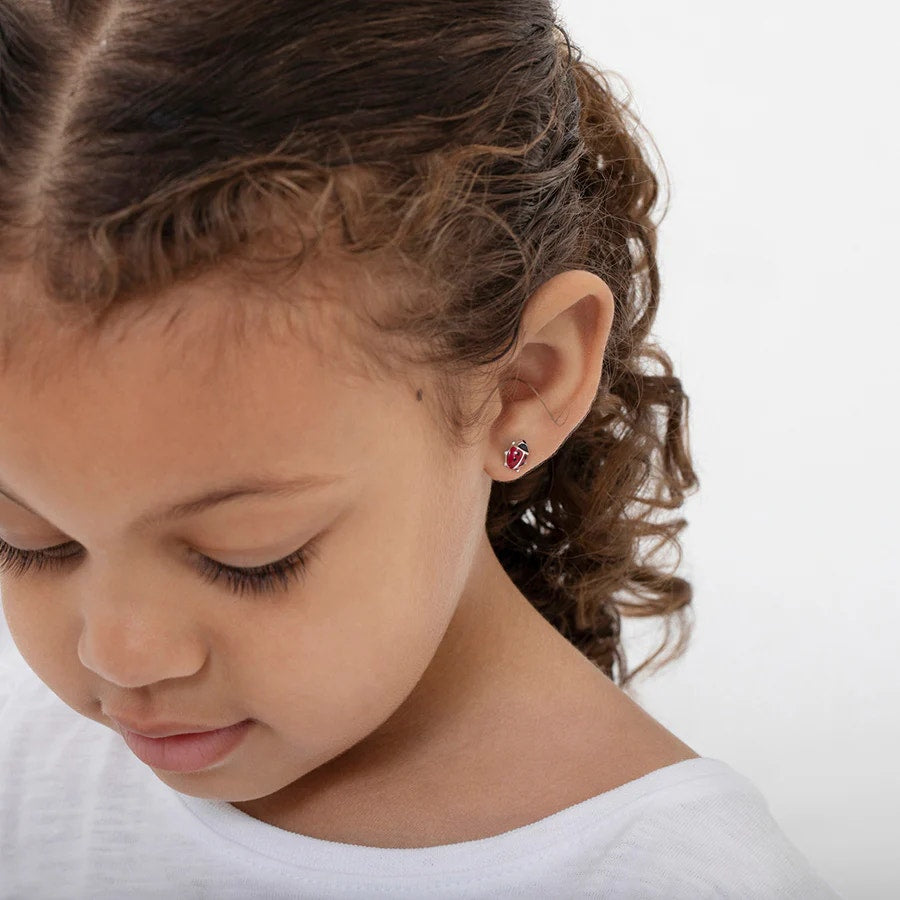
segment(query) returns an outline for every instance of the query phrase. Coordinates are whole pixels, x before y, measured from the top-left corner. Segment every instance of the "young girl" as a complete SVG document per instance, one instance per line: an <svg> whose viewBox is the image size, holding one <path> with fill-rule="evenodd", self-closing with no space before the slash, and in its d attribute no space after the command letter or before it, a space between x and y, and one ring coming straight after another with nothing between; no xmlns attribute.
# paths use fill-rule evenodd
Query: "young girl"
<svg viewBox="0 0 900 900"><path fill-rule="evenodd" d="M650 516L679 506L697 482L687 448L687 398L666 354L649 340L660 293L651 213L659 188L628 107L570 43L548 0L313 2L294 0L0 0L0 560L5 628L0 685L0 894L6 898L254 897L803 898L836 896L779 828L756 786L722 761L700 755L644 712L624 691L632 677L619 638L620 615L658 615L684 625L691 585L655 564L641 538L674 549L683 523Z"/></svg>

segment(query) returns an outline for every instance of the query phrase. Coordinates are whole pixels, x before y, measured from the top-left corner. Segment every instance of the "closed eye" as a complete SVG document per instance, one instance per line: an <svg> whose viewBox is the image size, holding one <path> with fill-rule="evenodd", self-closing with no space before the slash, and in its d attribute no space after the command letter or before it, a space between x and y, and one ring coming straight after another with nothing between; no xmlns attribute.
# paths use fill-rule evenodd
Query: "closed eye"
<svg viewBox="0 0 900 900"><path fill-rule="evenodd" d="M197 561L196 566L202 577L210 584L223 579L231 592L240 595L245 593L264 594L289 590L292 581L301 582L311 559L316 555L317 549L315 539L284 558L261 566L249 568L229 566L198 553L192 552ZM59 570L65 567L69 561L83 556L78 544L70 542L39 550L21 550L0 539L0 573L8 573L20 578L30 571ZM75 552L63 553L67 548L78 548Z"/></svg>

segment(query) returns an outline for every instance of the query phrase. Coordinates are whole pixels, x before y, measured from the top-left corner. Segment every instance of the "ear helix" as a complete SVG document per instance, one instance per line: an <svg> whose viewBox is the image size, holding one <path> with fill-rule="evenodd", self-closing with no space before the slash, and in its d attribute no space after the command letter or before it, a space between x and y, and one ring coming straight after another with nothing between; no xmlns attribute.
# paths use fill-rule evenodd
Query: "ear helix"
<svg viewBox="0 0 900 900"><path fill-rule="evenodd" d="M515 471L519 469L525 464L529 451L525 439L517 441L513 441L508 449L504 452L504 466Z"/></svg>

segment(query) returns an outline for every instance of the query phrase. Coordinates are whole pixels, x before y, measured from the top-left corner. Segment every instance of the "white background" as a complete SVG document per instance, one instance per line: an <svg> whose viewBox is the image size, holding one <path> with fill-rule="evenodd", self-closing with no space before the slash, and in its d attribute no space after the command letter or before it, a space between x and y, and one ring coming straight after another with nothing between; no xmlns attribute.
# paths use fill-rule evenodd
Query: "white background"
<svg viewBox="0 0 900 900"><path fill-rule="evenodd" d="M900 897L900 777L898 773L900 608L898 373L898 89L896 29L887 19L891 5L863 0L852 5L770 0L748 4L646 0L639 4L560 0L558 15L587 60L621 74L668 170L670 205L660 228L661 305L653 334L670 355L690 399L691 450L702 486L680 510L685 516L683 575L694 584L694 638L684 658L637 682L632 697L699 754L724 760L758 784L779 824L827 882L849 900ZM633 669L657 646L663 632L656 620L623 620L629 663Z"/></svg>

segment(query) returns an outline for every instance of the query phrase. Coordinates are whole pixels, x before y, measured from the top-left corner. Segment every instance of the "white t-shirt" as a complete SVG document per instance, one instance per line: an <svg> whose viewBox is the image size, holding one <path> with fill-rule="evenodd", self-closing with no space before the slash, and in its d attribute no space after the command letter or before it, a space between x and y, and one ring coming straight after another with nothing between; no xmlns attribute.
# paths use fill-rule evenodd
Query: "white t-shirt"
<svg viewBox="0 0 900 900"><path fill-rule="evenodd" d="M103 900L154 897L181 900L189 898L406 898L592 898L690 900L715 897L754 900L839 898L782 832L756 786L721 760L704 757L674 763L530 824L484 839L426 848L379 848L334 842L296 834L259 821L225 802L196 798L174 791L133 755L117 733L71 710L28 668L0 622L0 898Z"/></svg>

